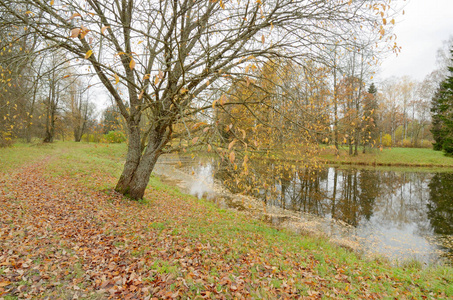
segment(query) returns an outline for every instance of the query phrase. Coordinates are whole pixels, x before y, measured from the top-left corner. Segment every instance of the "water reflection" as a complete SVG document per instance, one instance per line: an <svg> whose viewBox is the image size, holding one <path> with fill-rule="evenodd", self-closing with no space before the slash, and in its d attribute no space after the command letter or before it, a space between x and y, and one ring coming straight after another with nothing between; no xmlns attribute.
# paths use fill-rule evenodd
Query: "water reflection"
<svg viewBox="0 0 453 300"><path fill-rule="evenodd" d="M453 235L453 174L435 174L432 178L429 184L429 190L430 200L427 206L428 211L427 212L430 222L430 224L436 234L447 235Z"/></svg>
<svg viewBox="0 0 453 300"><path fill-rule="evenodd" d="M261 176L267 178L264 185L267 189L249 189L249 193L265 201L267 205L277 206L290 210L313 214L329 219L338 219L354 227L354 234L368 241L366 247L380 253L399 258L415 258L427 261L433 261L440 255L449 256L453 254L451 242L453 233L453 173L398 172L390 171L328 168L320 170L280 168L261 165L257 163L254 167L255 172L246 179L253 182L253 178ZM220 168L215 175L237 192L241 186L237 181L229 181L233 176ZM247 182L242 185L247 186Z"/></svg>

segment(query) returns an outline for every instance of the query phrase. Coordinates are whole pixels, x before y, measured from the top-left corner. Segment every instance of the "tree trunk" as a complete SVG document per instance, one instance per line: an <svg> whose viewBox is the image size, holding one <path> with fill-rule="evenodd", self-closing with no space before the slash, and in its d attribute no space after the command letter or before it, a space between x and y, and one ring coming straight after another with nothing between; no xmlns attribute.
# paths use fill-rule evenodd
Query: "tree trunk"
<svg viewBox="0 0 453 300"><path fill-rule="evenodd" d="M164 136L165 136L166 132L165 130L154 130L150 133L147 146L142 154L141 150L140 129L137 127L131 126L129 131L130 135L129 138L128 151L125 166L118 182L115 188L116 191L125 195L135 200L142 199L144 195L151 174L157 160L162 153L162 147L166 144Z"/></svg>

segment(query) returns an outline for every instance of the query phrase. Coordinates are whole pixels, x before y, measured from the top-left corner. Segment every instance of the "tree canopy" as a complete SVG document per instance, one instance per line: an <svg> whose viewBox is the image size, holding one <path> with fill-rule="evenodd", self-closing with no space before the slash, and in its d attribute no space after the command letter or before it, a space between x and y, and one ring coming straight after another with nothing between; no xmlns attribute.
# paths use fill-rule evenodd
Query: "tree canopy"
<svg viewBox="0 0 453 300"><path fill-rule="evenodd" d="M175 135L174 129L179 123L190 140L192 128L188 128L186 121L198 119L212 127L215 123L205 121L213 117L213 107L226 104L219 100L233 82L249 80L249 73L271 59L287 59L302 67L309 62L322 62L328 49L339 46L358 52L370 49L381 39L394 49L398 48L389 34L394 23L390 0L346 0L324 1L288 0L274 1L254 0L242 1L172 0L156 1L132 0L113 1L100 0L74 1L70 0L50 1L16 0L0 0L0 10L11 18L2 23L3 28L12 25L23 29L18 35L37 35L46 42L37 51L57 48L66 49L66 59L86 74L96 75L113 99L125 121L128 133L128 153L123 173L115 189L135 199L142 198L153 167L159 156Z"/></svg>

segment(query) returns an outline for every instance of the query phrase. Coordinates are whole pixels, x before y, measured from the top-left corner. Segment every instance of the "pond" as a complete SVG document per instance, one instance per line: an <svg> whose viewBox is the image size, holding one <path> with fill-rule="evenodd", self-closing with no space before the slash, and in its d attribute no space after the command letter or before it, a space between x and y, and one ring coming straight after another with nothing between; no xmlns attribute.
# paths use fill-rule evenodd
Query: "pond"
<svg viewBox="0 0 453 300"><path fill-rule="evenodd" d="M277 207L282 211L287 211L302 221L313 221L316 216L315 226L319 227L330 237L336 239L350 238L359 244L363 253L383 255L392 259L415 259L428 263L434 263L443 260L451 261L453 254L453 173L434 173L406 171L393 171L378 169L366 169L325 167L319 170L300 169L287 172L284 176L274 176L268 171L258 175L274 179L267 182L268 186L266 190L262 188L249 191L250 195L261 200L268 212ZM228 184L229 174L214 161L192 165L184 164L186 171L190 169L197 176L190 188L193 194L200 194L202 182L210 184L213 176L230 188L234 192L240 192L237 182ZM282 218L280 212L279 216L268 220L277 226L288 218Z"/></svg>

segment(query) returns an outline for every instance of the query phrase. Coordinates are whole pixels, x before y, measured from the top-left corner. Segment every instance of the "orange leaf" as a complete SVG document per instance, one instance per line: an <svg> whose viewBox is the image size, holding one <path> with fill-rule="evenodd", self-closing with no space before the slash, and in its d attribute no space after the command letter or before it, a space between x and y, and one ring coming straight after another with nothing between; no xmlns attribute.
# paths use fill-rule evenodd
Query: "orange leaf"
<svg viewBox="0 0 453 300"><path fill-rule="evenodd" d="M110 26L104 26L101 28L101 32L103 36L105 31L107 28L110 28Z"/></svg>
<svg viewBox="0 0 453 300"><path fill-rule="evenodd" d="M9 281L4 281L0 282L0 287L8 286L11 282Z"/></svg>
<svg viewBox="0 0 453 300"><path fill-rule="evenodd" d="M226 100L226 97L223 93L222 96L220 98L220 104L223 106L225 104Z"/></svg>
<svg viewBox="0 0 453 300"><path fill-rule="evenodd" d="M75 38L78 37L79 33L80 34L81 29L79 28L75 28L71 30L70 35L71 38Z"/></svg>
<svg viewBox="0 0 453 300"><path fill-rule="evenodd" d="M71 20L76 17L80 17L82 16L78 13L74 13L70 18L70 20Z"/></svg>
<svg viewBox="0 0 453 300"><path fill-rule="evenodd" d="M230 144L229 142L228 150L232 150L231 149L234 145L236 142L236 140L233 140Z"/></svg>
<svg viewBox="0 0 453 300"><path fill-rule="evenodd" d="M235 154L233 150L229 155L229 159L231 163L234 163L235 159Z"/></svg>

